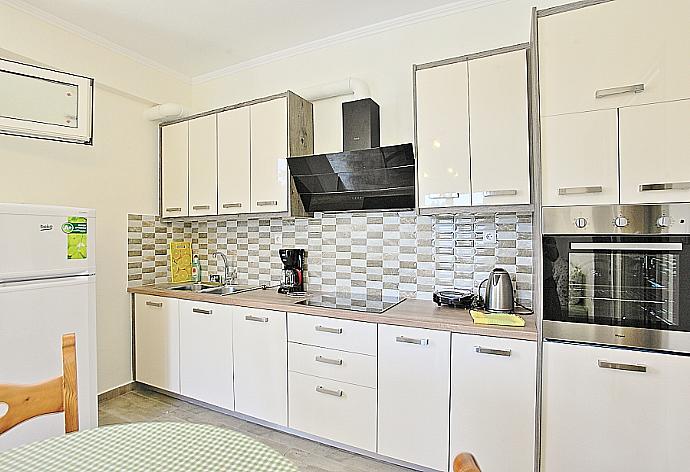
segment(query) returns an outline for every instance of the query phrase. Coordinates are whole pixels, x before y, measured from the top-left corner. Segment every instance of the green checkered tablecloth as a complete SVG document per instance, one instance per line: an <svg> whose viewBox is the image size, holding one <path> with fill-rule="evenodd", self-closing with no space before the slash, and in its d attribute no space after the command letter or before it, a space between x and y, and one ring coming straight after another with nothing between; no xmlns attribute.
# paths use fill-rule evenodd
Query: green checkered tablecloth
<svg viewBox="0 0 690 472"><path fill-rule="evenodd" d="M0 453L0 471L23 472L117 471L176 472L205 471L261 472L297 472L296 468L277 452L255 440L237 432L209 425L185 423L134 423L87 430L49 439Z"/></svg>

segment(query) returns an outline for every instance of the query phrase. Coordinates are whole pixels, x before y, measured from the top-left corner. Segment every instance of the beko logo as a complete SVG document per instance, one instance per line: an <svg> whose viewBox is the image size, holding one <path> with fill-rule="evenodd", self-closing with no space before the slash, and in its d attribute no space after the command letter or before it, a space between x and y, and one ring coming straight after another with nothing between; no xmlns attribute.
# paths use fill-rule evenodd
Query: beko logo
<svg viewBox="0 0 690 472"><path fill-rule="evenodd" d="M46 231L52 231L53 229L53 225L51 224L41 224L40 226L40 230L41 232Z"/></svg>

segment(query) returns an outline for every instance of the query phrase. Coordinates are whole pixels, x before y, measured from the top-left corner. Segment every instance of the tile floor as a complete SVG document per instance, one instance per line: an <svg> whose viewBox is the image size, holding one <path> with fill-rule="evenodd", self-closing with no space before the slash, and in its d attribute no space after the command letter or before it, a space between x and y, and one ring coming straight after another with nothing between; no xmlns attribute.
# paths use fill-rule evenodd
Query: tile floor
<svg viewBox="0 0 690 472"><path fill-rule="evenodd" d="M252 437L279 452L293 462L303 472L390 472L411 470L381 462L267 428L207 409L148 390L138 389L99 404L99 422L101 426L113 424L148 421L169 421L203 423L224 427L240 432Z"/></svg>

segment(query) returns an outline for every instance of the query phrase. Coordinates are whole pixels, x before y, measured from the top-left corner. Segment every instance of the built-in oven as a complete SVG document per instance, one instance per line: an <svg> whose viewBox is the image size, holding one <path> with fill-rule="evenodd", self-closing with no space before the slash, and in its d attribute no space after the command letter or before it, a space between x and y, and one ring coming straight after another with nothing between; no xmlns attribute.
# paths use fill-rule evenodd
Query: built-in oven
<svg viewBox="0 0 690 472"><path fill-rule="evenodd" d="M690 353L690 204L671 204L667 205L627 205L551 208L543 208L543 333L546 340L567 341L675 352Z"/></svg>

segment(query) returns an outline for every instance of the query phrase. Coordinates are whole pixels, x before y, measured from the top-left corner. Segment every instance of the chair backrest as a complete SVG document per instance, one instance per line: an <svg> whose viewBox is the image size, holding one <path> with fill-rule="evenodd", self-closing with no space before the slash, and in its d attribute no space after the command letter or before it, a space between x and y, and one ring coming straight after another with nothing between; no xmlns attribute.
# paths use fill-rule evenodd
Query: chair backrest
<svg viewBox="0 0 690 472"><path fill-rule="evenodd" d="M460 453L455 459L453 465L453 472L481 472L474 458L471 454L467 453Z"/></svg>
<svg viewBox="0 0 690 472"><path fill-rule="evenodd" d="M74 333L62 335L62 353L63 375L59 377L40 383L32 385L20 385L0 384L0 407L4 403L7 407L5 414L0 417L0 434L31 418L52 413L65 412L65 433L77 431L79 427L78 414L77 381L76 352L76 342Z"/></svg>

